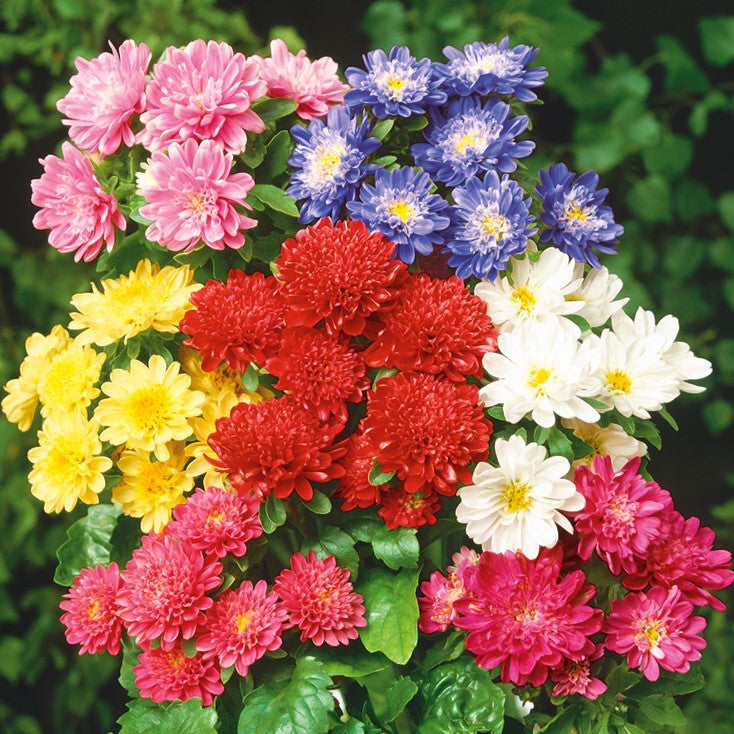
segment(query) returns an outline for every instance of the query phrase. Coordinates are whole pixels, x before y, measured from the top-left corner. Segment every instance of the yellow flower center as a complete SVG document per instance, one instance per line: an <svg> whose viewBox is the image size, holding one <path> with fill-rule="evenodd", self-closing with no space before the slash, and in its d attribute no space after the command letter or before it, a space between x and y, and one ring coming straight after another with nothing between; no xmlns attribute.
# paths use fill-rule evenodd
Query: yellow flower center
<svg viewBox="0 0 734 734"><path fill-rule="evenodd" d="M136 432L146 432L167 420L171 409L170 403L167 392L158 385L149 385L138 388L131 393L128 398L126 408L126 418Z"/></svg>
<svg viewBox="0 0 734 734"><path fill-rule="evenodd" d="M510 513L516 514L526 510L532 505L532 500L529 496L530 488L527 484L515 481L513 481L503 487L502 498L505 504L505 510Z"/></svg>
<svg viewBox="0 0 734 734"><path fill-rule="evenodd" d="M537 620L539 614L538 610L526 607L522 607L524 608L519 609L515 615L515 620L524 624L531 623Z"/></svg>
<svg viewBox="0 0 734 734"><path fill-rule="evenodd" d="M616 370L605 373L607 387L611 393L619 394L621 393L626 394L630 392L632 384L632 381L628 374L620 370Z"/></svg>
<svg viewBox="0 0 734 734"><path fill-rule="evenodd" d="M64 484L73 485L78 483L79 479L91 476L91 472L88 462L91 457L89 442L86 436L72 434L65 438L57 438L55 442L50 448L46 457L45 466L47 475L55 477L56 484Z"/></svg>
<svg viewBox="0 0 734 734"><path fill-rule="evenodd" d="M150 508L152 503L160 501L164 504L169 504L171 498L176 497L182 493L178 486L177 476L172 471L170 466L165 462L156 461L143 464L134 486L137 501L142 508Z"/></svg>
<svg viewBox="0 0 734 734"><path fill-rule="evenodd" d="M661 620L655 619L647 619L641 626L635 637L635 641L638 643L645 639L651 651L657 649L661 640L667 634L667 629Z"/></svg>
<svg viewBox="0 0 734 734"><path fill-rule="evenodd" d="M468 148L474 148L478 147L478 142L474 135L470 133L465 133L455 144L455 149L457 153L464 154Z"/></svg>
<svg viewBox="0 0 734 734"><path fill-rule="evenodd" d="M87 615L89 619L94 620L98 618L100 605L98 601L93 601L88 607L86 611Z"/></svg>
<svg viewBox="0 0 734 734"><path fill-rule="evenodd" d="M206 198L200 194L196 193L191 193L189 199L189 208L192 214L201 215L207 213L208 209Z"/></svg>
<svg viewBox="0 0 734 734"><path fill-rule="evenodd" d="M580 207L575 206L568 209L567 208L566 215L567 218L572 219L579 221L584 221L588 220L589 216L588 212Z"/></svg>
<svg viewBox="0 0 734 734"><path fill-rule="evenodd" d="M390 77L386 85L388 90L393 98L394 99L399 99L400 96L406 85L406 81L398 77Z"/></svg>
<svg viewBox="0 0 734 734"><path fill-rule="evenodd" d="M238 634L240 634L246 629L250 622L253 615L251 610L244 613L240 613L236 616L234 620L236 629Z"/></svg>
<svg viewBox="0 0 734 734"><path fill-rule="evenodd" d="M44 406L55 411L60 410L69 412L86 407L99 392L95 385L100 373L100 366L94 364L96 352L78 347L72 347L53 358L44 373L38 387L39 397Z"/></svg>
<svg viewBox="0 0 734 734"><path fill-rule="evenodd" d="M537 300L533 292L526 286L521 286L514 289L511 297L513 301L517 302L522 312L529 313L535 305Z"/></svg>
<svg viewBox="0 0 734 734"><path fill-rule="evenodd" d="M507 223L507 219L502 214L488 214L483 217L480 222L480 226L483 233L498 240L503 237Z"/></svg>
<svg viewBox="0 0 734 734"><path fill-rule="evenodd" d="M333 177L337 171L342 159L343 150L338 147L332 147L321 153L317 158L316 175L329 178Z"/></svg>
<svg viewBox="0 0 734 734"><path fill-rule="evenodd" d="M225 515L216 509L209 514L208 519L210 523L216 525L220 525L225 519Z"/></svg>
<svg viewBox="0 0 734 734"><path fill-rule="evenodd" d="M387 208L389 213L397 216L403 224L407 223L415 214L415 207L411 204L402 199L400 199L389 204Z"/></svg>
<svg viewBox="0 0 734 734"><path fill-rule="evenodd" d="M546 384L553 375L555 371L551 368L540 367L530 371L528 382L528 387L535 389L537 395L542 396L547 394L546 388Z"/></svg>

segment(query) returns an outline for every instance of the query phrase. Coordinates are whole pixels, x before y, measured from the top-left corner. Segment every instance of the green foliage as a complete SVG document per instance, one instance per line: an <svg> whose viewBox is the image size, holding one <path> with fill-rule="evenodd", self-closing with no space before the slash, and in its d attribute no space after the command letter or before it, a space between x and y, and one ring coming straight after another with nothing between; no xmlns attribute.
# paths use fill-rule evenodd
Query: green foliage
<svg viewBox="0 0 734 734"><path fill-rule="evenodd" d="M162 704L155 704L148 699L137 698L128 703L128 711L117 721L120 725L120 734L216 734L217 714L213 707L202 707L201 699L191 699L185 702L178 701Z"/></svg>

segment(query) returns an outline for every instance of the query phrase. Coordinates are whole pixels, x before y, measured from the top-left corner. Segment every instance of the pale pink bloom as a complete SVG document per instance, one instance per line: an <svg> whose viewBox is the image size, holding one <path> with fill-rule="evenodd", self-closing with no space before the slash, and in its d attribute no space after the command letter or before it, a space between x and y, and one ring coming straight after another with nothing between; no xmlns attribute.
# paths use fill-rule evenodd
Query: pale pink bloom
<svg viewBox="0 0 734 734"><path fill-rule="evenodd" d="M211 706L214 696L222 693L224 689L221 679L220 667L215 659L206 660L200 653L190 657L184 652L181 642L177 642L170 650L164 650L161 646L151 650L147 645L143 645L143 652L138 656L139 664L133 668L135 683L142 697L150 699L157 703L176 700L186 701L191 698L200 698L203 706Z"/></svg>
<svg viewBox="0 0 734 734"><path fill-rule="evenodd" d="M197 640L197 650L202 651L205 658L217 657L223 668L233 666L242 677L248 675L249 666L268 652L282 647L281 632L288 615L286 610L279 604L277 594L273 591L268 593L265 580L260 580L254 585L246 579L238 589L225 592L207 614L207 621Z"/></svg>
<svg viewBox="0 0 734 734"><path fill-rule="evenodd" d="M163 59L156 64L146 90L146 110L140 117L145 126L139 140L148 150L155 151L169 147L170 143L190 140L213 140L230 153L240 153L245 149L247 141L246 131L261 133L265 127L263 121L250 107L252 102L265 94L266 83L258 77L258 60L254 58L247 59L240 53L235 53L228 44L198 39L190 43L183 49L172 47L167 48Z"/></svg>
<svg viewBox="0 0 734 734"><path fill-rule="evenodd" d="M430 579L421 583L420 591L424 596L418 598L420 613L418 624L419 629L425 633L443 632L451 625L458 614L454 607L455 602L464 596L465 590L463 581L451 572L446 578L438 570L431 574Z"/></svg>
<svg viewBox="0 0 734 734"><path fill-rule="evenodd" d="M235 205L251 208L245 201L246 194L255 185L252 177L246 173L230 174L233 158L231 154L226 154L215 142L207 140L199 144L191 138L182 144L172 143L167 154L159 151L152 154L148 175L155 185L143 188L138 192L149 202L140 209L141 216L153 221L146 231L146 237L173 251L190 251L201 241L212 249L239 248L244 244L245 238L241 231L257 226L257 221L238 212Z"/></svg>
<svg viewBox="0 0 734 734"><path fill-rule="evenodd" d="M86 151L93 152L97 151L104 156L114 153L123 141L128 148L135 143L135 135L130 126L131 117L144 111L145 105L145 77L151 58L151 53L147 45L142 42L138 47L133 40L125 40L118 50L110 43L111 52L106 52L91 60L78 57L75 62L78 73L70 78L71 90L57 104L58 110L67 117L61 123L70 126L69 136L73 142Z"/></svg>
<svg viewBox="0 0 734 734"><path fill-rule="evenodd" d="M557 697L579 694L593 701L607 690L607 686L601 679L594 677L591 673L591 662L600 658L603 653L604 648L603 644L597 644L595 651L591 656L585 656L579 660L565 660L562 666L551 671L551 680L556 684L553 689L552 696Z"/></svg>
<svg viewBox="0 0 734 734"><path fill-rule="evenodd" d="M660 667L671 672L684 673L690 669L690 662L701 659L700 650L706 647L705 639L697 635L707 626L704 617L691 616L694 606L682 597L679 588L674 586L669 589L654 586L646 593L629 593L622 599L611 600L611 612L605 620L602 631L607 634L604 646L611 651L627 656L627 664L632 668L639 669L649 681L658 680Z"/></svg>
<svg viewBox="0 0 734 734"><path fill-rule="evenodd" d="M83 260L87 263L98 256L104 242L109 252L115 244L116 228L124 231L126 227L125 218L119 210L114 196L105 192L95 177L89 159L66 141L62 146L62 158L52 155L40 160L45 170L40 178L31 182L33 204L41 208L33 217L33 226L39 230L50 229L49 243L62 253L74 252L75 261Z"/></svg>
<svg viewBox="0 0 734 734"><path fill-rule="evenodd" d="M143 535L141 547L135 550L122 575L123 585L117 596L118 608L126 629L141 644L160 638L161 650L172 651L179 640L191 639L200 625L205 621L205 612L215 602L205 594L220 585L221 563L209 561L188 542L180 542L167 535Z"/></svg>
<svg viewBox="0 0 734 734"><path fill-rule="evenodd" d="M121 583L118 565L113 562L107 567L99 565L93 568L84 568L74 580L72 585L59 607L66 612L59 618L66 628L65 633L68 644L81 644L79 654L100 652L104 650L113 655L119 653L122 622L117 613L116 602L116 595Z"/></svg>
<svg viewBox="0 0 734 734"><path fill-rule="evenodd" d="M301 50L295 55L289 52L284 41L277 38L270 43L271 58L260 59L259 75L267 84L267 96L289 98L299 103L295 113L304 120L309 120L326 115L332 103L342 104L343 94L350 87L339 80L337 73L337 63L330 57L322 57L312 62L307 58L305 50Z"/></svg>

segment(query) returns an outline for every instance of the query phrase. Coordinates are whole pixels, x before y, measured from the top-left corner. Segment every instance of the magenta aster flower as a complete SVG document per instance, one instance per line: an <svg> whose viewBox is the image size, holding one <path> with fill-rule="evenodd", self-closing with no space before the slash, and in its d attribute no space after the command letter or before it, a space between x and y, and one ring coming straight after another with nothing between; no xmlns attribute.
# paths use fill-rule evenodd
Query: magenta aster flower
<svg viewBox="0 0 734 734"><path fill-rule="evenodd" d="M249 493L229 491L215 487L211 487L206 490L198 489L185 503L177 505L173 511L174 521L166 525L166 532L178 540L188 542L193 548L220 558L230 553L238 558L246 554L247 542L262 535L262 529L259 518L260 499Z"/></svg>
<svg viewBox="0 0 734 734"><path fill-rule="evenodd" d="M637 568L636 558L643 555L652 541L660 535L661 522L665 512L672 506L672 500L669 493L654 482L647 481L636 473L641 463L639 457L632 458L618 473L613 470L611 457L596 455L592 468L581 466L577 468L574 479L577 489L586 499L585 507L573 517L575 528L580 537L578 553L583 560L588 560L594 550L608 565L613 574L618 575L623 571L634 573Z"/></svg>
<svg viewBox="0 0 734 734"><path fill-rule="evenodd" d="M66 141L62 146L62 158L52 155L40 160L45 170L40 178L31 182L33 204L41 208L33 217L33 226L38 230L50 229L49 243L63 254L73 252L75 261L83 260L89 262L97 257L104 243L110 252L115 244L116 228L125 231L126 222L113 195L105 192L95 177L89 159Z"/></svg>
<svg viewBox="0 0 734 734"><path fill-rule="evenodd" d="M205 594L220 585L221 564L206 559L202 553L186 541L180 542L169 536L150 534L142 537L142 546L135 550L122 575L123 585L117 596L120 615L129 634L137 637L138 644L143 644L160 637L161 650L172 651L179 640L191 639L205 618L204 612L215 603Z"/></svg>
<svg viewBox="0 0 734 734"><path fill-rule="evenodd" d="M341 104L345 91L350 87L341 82L337 74L337 63L330 57L323 57L311 62L304 49L295 54L290 53L284 41L277 38L270 43L271 57L260 60L259 77L267 83L267 95L276 98L288 98L297 102L298 106L295 112L301 119L308 120L325 116L332 104Z"/></svg>
<svg viewBox="0 0 734 734"><path fill-rule="evenodd" d="M244 581L238 589L225 592L207 614L206 624L197 640L197 650L202 651L205 659L217 657L222 667L233 666L243 678L248 674L249 666L267 652L278 649L282 643L280 634L288 615L286 611L278 602L278 595L273 591L268 593L266 582L260 579L253 587L252 581Z"/></svg>
<svg viewBox="0 0 734 734"><path fill-rule="evenodd" d="M176 700L186 701L190 698L201 698L203 706L211 706L214 696L223 692L224 687L221 681L221 670L215 659L205 659L200 653L190 657L184 653L181 642L176 642L170 650L165 650L161 647L153 649L143 646L143 652L138 656L139 664L132 669L136 677L135 683L143 697L151 699L157 703Z"/></svg>
<svg viewBox="0 0 734 734"><path fill-rule="evenodd" d="M258 75L259 62L253 58L247 59L240 53L235 53L228 44L198 39L190 43L183 49L171 47L167 48L163 59L156 64L146 90L147 106L140 119L146 126L139 139L148 150L155 151L169 147L171 143L189 140L212 140L231 153L240 153L245 149L247 141L246 131L261 133L264 129L264 123L250 107L252 102L265 94L266 84Z"/></svg>
<svg viewBox="0 0 734 734"><path fill-rule="evenodd" d="M423 596L418 598L420 613L418 624L419 629L424 633L443 632L452 625L457 615L454 603L465 595L464 582L453 573L443 576L440 571L434 571L429 579L421 583L420 590Z"/></svg>
<svg viewBox="0 0 734 734"><path fill-rule="evenodd" d="M682 596L696 606L709 605L720 612L726 609L725 604L709 592L722 589L734 582L734 573L731 569L732 557L730 550L713 550L714 532L709 528L700 526L700 518L693 517L686 519L671 507L661 526L660 535L651 542L643 557L639 559L637 571L625 577L622 582L628 589L643 590L648 583L668 588L676 585L681 591Z"/></svg>
<svg viewBox="0 0 734 734"><path fill-rule="evenodd" d="M199 144L190 139L182 144L172 143L166 153L154 152L146 176L154 182L138 192L149 202L140 209L141 216L153 221L146 231L146 237L173 251L191 251L201 240L211 249L224 250L226 246L237 250L244 244L245 238L241 231L257 226L257 221L240 213L235 206L251 208L245 201L246 193L255 186L252 177L246 173L230 173L234 158L213 141L205 141Z"/></svg>
<svg viewBox="0 0 734 734"><path fill-rule="evenodd" d="M466 641L466 648L475 654L477 664L489 670L501 664L501 681L523 685L527 683L538 687L545 682L551 669L559 667L565 660L581 660L595 651L594 643L588 638L600 630L603 612L585 604L595 593L594 585L587 585L584 572L578 570L561 578L561 551L543 549L537 559L531 561L521 554L508 551L503 554L483 552L476 572L465 575L463 580L473 597L456 601L456 607L460 616L454 622L455 626L470 631Z"/></svg>
<svg viewBox="0 0 734 734"><path fill-rule="evenodd" d="M125 40L117 50L110 42L111 52L105 52L90 61L80 57L74 62L78 71L70 80L71 90L57 104L57 108L66 118L61 122L70 127L69 136L76 145L89 152L97 151L104 156L114 153L122 142L130 148L135 142L135 135L130 126L132 115L141 113L145 107L145 77L151 58L151 53L147 45L142 42L138 47L133 40Z"/></svg>
<svg viewBox="0 0 734 734"><path fill-rule="evenodd" d="M602 656L604 649L603 644L597 644L593 654L580 660L566 660L561 667L551 671L551 680L556 684L553 689L552 696L557 697L579 694L593 701L607 690L607 685L600 679L593 676L591 672L591 663Z"/></svg>
<svg viewBox="0 0 734 734"><path fill-rule="evenodd" d="M319 561L313 551L309 551L307 559L299 552L292 556L289 569L284 569L275 580L273 589L283 601L283 606L289 614L288 628L298 626L301 631L300 639L303 643L309 638L317 647L325 643L330 646L345 644L358 637L357 628L366 626L364 615L363 597L355 592L349 578L349 569L336 567L336 560L333 555Z"/></svg>
<svg viewBox="0 0 734 734"><path fill-rule="evenodd" d="M602 631L607 634L605 645L607 649L627 656L627 664L632 668L639 669L649 681L658 680L660 667L671 672L684 673L690 669L690 663L701 658L700 650L706 647L705 639L697 635L707 626L704 617L691 616L694 606L683 598L677 586L668 589L653 587L646 593L629 593L624 598L611 600L611 612L606 619Z"/></svg>
<svg viewBox="0 0 734 734"><path fill-rule="evenodd" d="M121 583L118 565L113 562L106 567L99 565L93 568L84 568L76 578L59 606L65 612L60 619L66 628L65 633L68 644L81 644L79 654L88 653L92 654L105 650L112 655L119 653L122 622L117 613L116 596Z"/></svg>

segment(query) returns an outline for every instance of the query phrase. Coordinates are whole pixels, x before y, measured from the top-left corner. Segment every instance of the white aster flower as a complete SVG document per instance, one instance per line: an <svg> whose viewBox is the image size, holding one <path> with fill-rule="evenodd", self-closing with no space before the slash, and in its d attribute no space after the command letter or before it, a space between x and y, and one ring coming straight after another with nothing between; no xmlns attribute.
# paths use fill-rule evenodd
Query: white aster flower
<svg viewBox="0 0 734 734"><path fill-rule="evenodd" d="M576 290L566 296L569 301L581 302L582 306L576 313L587 321L592 328L604 325L612 315L620 311L630 299L626 298L614 300L623 287L623 282L618 276L611 274L606 267L592 269L586 276ZM576 263L574 276L579 279L583 276L584 268L584 263Z"/></svg>
<svg viewBox="0 0 734 734"><path fill-rule="evenodd" d="M494 324L503 331L509 331L516 326L532 321L555 321L557 317L579 311L585 304L581 301L566 300L566 296L579 289L582 277L575 275L575 265L573 260L556 248L549 248L540 253L539 259L534 262L527 256L512 259L512 283L507 277L499 278L494 281L478 283L474 293L485 301Z"/></svg>
<svg viewBox="0 0 734 734"><path fill-rule="evenodd" d="M579 344L580 329L567 319L559 318L554 322L526 324L498 337L498 353L486 354L483 359L484 370L497 379L480 389L480 396L487 406L502 404L506 420L515 424L529 412L538 425L549 428L555 424L555 414L565 418L577 418L589 422L597 422L599 413L581 398L597 395L600 389L598 377L593 376L598 360L598 349L590 342Z"/></svg>
<svg viewBox="0 0 734 734"><path fill-rule="evenodd" d="M568 460L558 456L547 457L546 448L536 443L527 443L517 434L508 440L496 439L495 454L499 467L482 462L477 465L473 477L474 484L459 489L460 503L455 511L458 521L466 524L467 535L485 550L500 553L507 551L521 551L530 559L536 558L541 547L553 547L558 541L558 525L569 532L573 531L571 521L561 513L582 510L586 501L576 489L574 483L564 478L571 468Z"/></svg>
<svg viewBox="0 0 734 734"><path fill-rule="evenodd" d="M627 434L619 424L611 423L605 427L601 427L597 424L586 423L577 419L563 419L561 425L572 430L577 437L592 447L593 451L587 456L573 463L573 467L583 464L591 465L596 455L607 455L611 458L614 471L620 470L631 458L644 456L647 452L646 444Z"/></svg>

